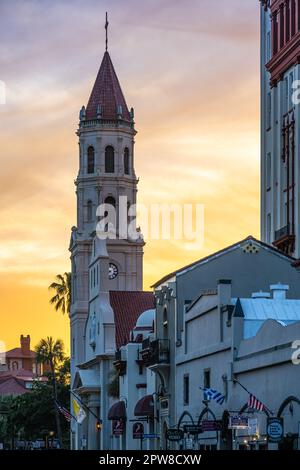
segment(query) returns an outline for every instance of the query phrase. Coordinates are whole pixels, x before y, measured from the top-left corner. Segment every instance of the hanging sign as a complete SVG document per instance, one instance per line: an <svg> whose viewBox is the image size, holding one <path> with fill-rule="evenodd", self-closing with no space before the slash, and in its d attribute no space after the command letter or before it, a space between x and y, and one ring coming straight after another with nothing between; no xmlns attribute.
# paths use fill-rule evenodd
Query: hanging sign
<svg viewBox="0 0 300 470"><path fill-rule="evenodd" d="M183 430L179 429L168 429L166 432L166 439L169 441L177 442L184 438L184 434Z"/></svg>
<svg viewBox="0 0 300 470"><path fill-rule="evenodd" d="M133 425L133 439L142 439L143 437L144 431L144 427L143 423L139 422L135 422Z"/></svg>
<svg viewBox="0 0 300 470"><path fill-rule="evenodd" d="M205 432L218 431L222 429L222 422L218 420L204 420L201 422L201 426L202 432Z"/></svg>
<svg viewBox="0 0 300 470"><path fill-rule="evenodd" d="M124 423L125 422L121 421L114 420L112 423L112 428L113 434L114 436L118 436L123 435L124 431Z"/></svg>
<svg viewBox="0 0 300 470"><path fill-rule="evenodd" d="M268 441L271 442L275 443L280 441L283 437L284 433L283 418L271 417L269 417L267 421L267 431Z"/></svg>
<svg viewBox="0 0 300 470"><path fill-rule="evenodd" d="M249 418L246 416L240 415L236 415L234 416L230 416L229 419L229 424L228 429L245 429L249 427Z"/></svg>

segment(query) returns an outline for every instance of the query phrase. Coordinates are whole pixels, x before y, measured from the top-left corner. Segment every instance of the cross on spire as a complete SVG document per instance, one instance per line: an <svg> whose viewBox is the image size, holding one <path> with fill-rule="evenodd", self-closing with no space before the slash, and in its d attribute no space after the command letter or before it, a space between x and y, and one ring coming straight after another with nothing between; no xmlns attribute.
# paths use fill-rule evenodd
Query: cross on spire
<svg viewBox="0 0 300 470"><path fill-rule="evenodd" d="M106 52L108 48L108 24L109 26L108 19L108 15L106 11L105 31L106 29Z"/></svg>

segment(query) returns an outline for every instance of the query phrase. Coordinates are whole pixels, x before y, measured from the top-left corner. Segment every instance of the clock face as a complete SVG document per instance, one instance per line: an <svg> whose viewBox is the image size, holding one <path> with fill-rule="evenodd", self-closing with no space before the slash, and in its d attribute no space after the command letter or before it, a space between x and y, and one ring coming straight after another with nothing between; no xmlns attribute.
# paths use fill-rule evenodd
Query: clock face
<svg viewBox="0 0 300 470"><path fill-rule="evenodd" d="M113 263L109 263L109 279L112 280L116 278L118 274L118 270L117 266Z"/></svg>

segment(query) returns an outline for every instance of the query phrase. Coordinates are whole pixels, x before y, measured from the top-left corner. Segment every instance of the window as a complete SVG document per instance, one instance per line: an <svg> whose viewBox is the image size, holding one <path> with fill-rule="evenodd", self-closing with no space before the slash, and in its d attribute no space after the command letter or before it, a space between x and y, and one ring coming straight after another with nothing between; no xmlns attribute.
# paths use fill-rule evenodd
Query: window
<svg viewBox="0 0 300 470"><path fill-rule="evenodd" d="M163 339L168 339L168 313L166 308L164 308L163 315Z"/></svg>
<svg viewBox="0 0 300 470"><path fill-rule="evenodd" d="M87 203L87 221L90 222L93 220L93 204L91 200L90 199Z"/></svg>
<svg viewBox="0 0 300 470"><path fill-rule="evenodd" d="M284 45L284 9L282 8L280 8L280 41L280 47L281 49Z"/></svg>
<svg viewBox="0 0 300 470"><path fill-rule="evenodd" d="M273 15L273 55L275 55L278 51L278 21L277 10Z"/></svg>
<svg viewBox="0 0 300 470"><path fill-rule="evenodd" d="M12 366L12 370L18 370L18 362L17 361L13 361Z"/></svg>
<svg viewBox="0 0 300 470"><path fill-rule="evenodd" d="M114 148L111 146L107 146L105 150L105 172L108 173L114 173L115 169L114 160Z"/></svg>
<svg viewBox="0 0 300 470"><path fill-rule="evenodd" d="M288 109L289 94L288 85L288 79L289 78L285 77L284 82L284 89L283 94L284 92L283 99L283 109L284 113L287 113Z"/></svg>
<svg viewBox="0 0 300 470"><path fill-rule="evenodd" d="M267 225L266 229L267 235L267 243L271 244L271 215L269 212L267 215Z"/></svg>
<svg viewBox="0 0 300 470"><path fill-rule="evenodd" d="M271 103L271 93L269 92L267 96L267 121L266 126L267 124L267 129L270 129L271 127L271 110L272 112Z"/></svg>
<svg viewBox="0 0 300 470"><path fill-rule="evenodd" d="M266 188L268 191L271 187L271 153L269 153L267 154L266 175Z"/></svg>
<svg viewBox="0 0 300 470"><path fill-rule="evenodd" d="M205 369L204 372L203 380L204 388L210 388L211 386L211 373L210 369ZM209 398L205 392L204 393L204 398L205 400L209 400Z"/></svg>
<svg viewBox="0 0 300 470"><path fill-rule="evenodd" d="M292 37L295 34L296 30L296 4L295 0L292 0L291 7L291 17L292 19L291 32Z"/></svg>
<svg viewBox="0 0 300 470"><path fill-rule="evenodd" d="M109 196L105 199L105 204L113 206L115 208L116 206L116 202L114 198L115 197Z"/></svg>
<svg viewBox="0 0 300 470"><path fill-rule="evenodd" d="M124 173L127 175L129 175L130 171L129 170L129 150L127 146L124 150Z"/></svg>
<svg viewBox="0 0 300 470"><path fill-rule="evenodd" d="M290 103L289 105L291 109L293 106L293 94L294 90L293 89L294 75L292 71L289 75L289 89Z"/></svg>
<svg viewBox="0 0 300 470"><path fill-rule="evenodd" d="M91 145L89 148L88 146L87 159L87 170L88 174L90 174L94 173L95 162L95 158L94 149Z"/></svg>
<svg viewBox="0 0 300 470"><path fill-rule="evenodd" d="M107 218L108 223L105 224L104 232L108 232L109 230L109 225L111 230L116 228L116 215L115 211L112 210L112 208L116 208L116 201L113 196L109 196L105 199L104 203L109 206L112 206L110 207L105 207L104 217Z"/></svg>
<svg viewBox="0 0 300 470"><path fill-rule="evenodd" d="M268 31L267 36L267 62L269 62L271 58L271 33L272 32Z"/></svg>
<svg viewBox="0 0 300 470"><path fill-rule="evenodd" d="M288 42L290 38L290 0L287 0L286 5L286 13L285 11L286 17L286 30L285 28L286 36L286 42Z"/></svg>
<svg viewBox="0 0 300 470"><path fill-rule="evenodd" d="M184 406L190 405L189 404L189 375L187 374L185 374L183 378L183 396Z"/></svg>

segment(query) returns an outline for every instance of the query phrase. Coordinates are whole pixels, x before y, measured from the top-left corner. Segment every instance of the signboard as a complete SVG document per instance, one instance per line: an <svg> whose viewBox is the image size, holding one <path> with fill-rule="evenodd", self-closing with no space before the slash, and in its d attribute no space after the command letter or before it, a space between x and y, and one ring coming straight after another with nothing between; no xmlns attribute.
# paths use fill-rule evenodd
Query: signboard
<svg viewBox="0 0 300 470"><path fill-rule="evenodd" d="M144 426L143 423L139 422L135 422L133 425L133 439L143 439L144 430Z"/></svg>
<svg viewBox="0 0 300 470"><path fill-rule="evenodd" d="M121 421L114 420L112 423L112 427L113 435L117 437L118 436L123 435L124 431L124 423L125 422Z"/></svg>
<svg viewBox="0 0 300 470"><path fill-rule="evenodd" d="M222 422L217 420L204 420L201 422L201 426L202 432L218 431L222 429Z"/></svg>
<svg viewBox="0 0 300 470"><path fill-rule="evenodd" d="M168 429L166 432L166 438L168 441L177 442L184 438L184 432L180 429Z"/></svg>
<svg viewBox="0 0 300 470"><path fill-rule="evenodd" d="M267 431L268 441L274 443L278 442L283 438L284 432L283 422L283 418L269 417L267 421Z"/></svg>
<svg viewBox="0 0 300 470"><path fill-rule="evenodd" d="M158 435L156 434L143 434L143 438L146 439L154 439L158 438Z"/></svg>
<svg viewBox="0 0 300 470"><path fill-rule="evenodd" d="M184 425L184 432L188 434L194 435L198 435L198 434L202 433L202 429L201 426L193 425Z"/></svg>
<svg viewBox="0 0 300 470"><path fill-rule="evenodd" d="M229 419L229 424L228 429L245 429L249 427L249 418L245 416L241 415L238 415L234 416L230 416Z"/></svg>
<svg viewBox="0 0 300 470"><path fill-rule="evenodd" d="M249 424L248 431L248 435L250 436L254 436L258 434L258 419L256 418L249 418L248 421L248 426Z"/></svg>

